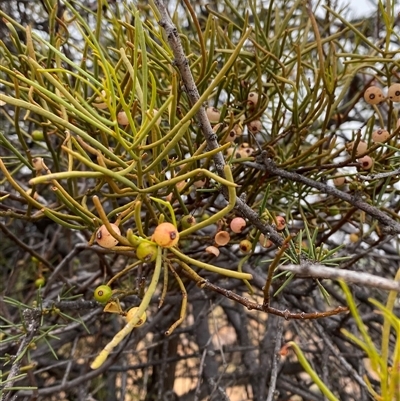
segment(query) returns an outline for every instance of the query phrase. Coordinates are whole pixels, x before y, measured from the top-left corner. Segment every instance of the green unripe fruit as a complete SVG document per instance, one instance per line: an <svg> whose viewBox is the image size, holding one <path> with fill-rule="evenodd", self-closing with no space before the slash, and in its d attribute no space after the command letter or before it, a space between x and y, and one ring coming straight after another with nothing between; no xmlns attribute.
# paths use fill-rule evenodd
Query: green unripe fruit
<svg viewBox="0 0 400 401"><path fill-rule="evenodd" d="M331 206L328 211L329 215L334 216L335 216L340 214L340 209L336 206Z"/></svg>
<svg viewBox="0 0 400 401"><path fill-rule="evenodd" d="M45 278L41 276L42 277L38 277L35 281L35 285L38 289L39 288L44 286L46 282Z"/></svg>
<svg viewBox="0 0 400 401"><path fill-rule="evenodd" d="M146 262L152 262L156 260L157 254L157 247L155 244L147 242L148 241L142 241L138 246L136 250L136 255L138 259L143 261Z"/></svg>
<svg viewBox="0 0 400 401"><path fill-rule="evenodd" d="M44 141L44 135L42 131L38 130L34 130L31 135L33 140L36 141Z"/></svg>
<svg viewBox="0 0 400 401"><path fill-rule="evenodd" d="M36 265L39 264L39 259L34 256L32 256L31 259L32 263Z"/></svg>
<svg viewBox="0 0 400 401"><path fill-rule="evenodd" d="M195 225L196 224L196 220L194 216L190 215L185 215L187 216L183 216L180 222L181 224L182 229L186 229L191 227Z"/></svg>
<svg viewBox="0 0 400 401"><path fill-rule="evenodd" d="M204 213L201 217L201 221L204 221L210 218L212 216L208 213Z"/></svg>
<svg viewBox="0 0 400 401"><path fill-rule="evenodd" d="M112 288L107 285L99 285L94 291L94 297L98 302L105 303L111 298L112 294Z"/></svg>

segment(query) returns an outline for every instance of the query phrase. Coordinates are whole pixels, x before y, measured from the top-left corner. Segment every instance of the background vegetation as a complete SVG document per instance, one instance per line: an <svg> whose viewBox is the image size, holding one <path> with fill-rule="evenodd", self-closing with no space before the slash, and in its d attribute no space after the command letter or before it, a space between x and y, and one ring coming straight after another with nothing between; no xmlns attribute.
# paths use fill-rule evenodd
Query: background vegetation
<svg viewBox="0 0 400 401"><path fill-rule="evenodd" d="M168 2L168 15L161 1L137 2L44 0L36 3L19 0L1 3L0 15L0 217L0 272L1 400L328 400L400 400L399 243L399 121L395 83L400 82L397 53L399 37L398 18L394 0L379 1L375 15L363 22L348 19L346 10L329 1L315 13L318 4L297 0L199 2ZM181 241L171 249L152 244L154 229L164 220L177 226ZM92 297L96 288L105 283L113 289L112 297L102 304ZM103 224L117 245L107 249L95 243ZM121 340L100 363L96 357L115 335ZM150 246L155 255L144 260L136 250L141 242ZM234 217L245 218L245 229L231 231ZM126 312L134 306L140 309L126 327ZM145 309L146 323L131 330ZM220 245L221 231L231 235L226 245ZM379 101L363 95L371 86ZM115 223L121 232L109 229ZM394 96L386 98L390 86Z"/></svg>

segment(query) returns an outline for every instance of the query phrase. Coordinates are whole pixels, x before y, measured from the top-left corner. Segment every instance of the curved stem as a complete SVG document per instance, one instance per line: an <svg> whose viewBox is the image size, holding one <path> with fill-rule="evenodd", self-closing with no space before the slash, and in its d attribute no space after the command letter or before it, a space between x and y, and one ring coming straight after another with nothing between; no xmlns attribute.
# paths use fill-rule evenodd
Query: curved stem
<svg viewBox="0 0 400 401"><path fill-rule="evenodd" d="M216 222L225 216L235 207L236 203L236 193L235 189L232 185L235 185L233 179L232 172L229 165L224 165L224 172L227 180L231 185L227 186L228 194L228 200L229 202L227 206L209 218L193 226L188 228L180 233L181 238L194 232L210 225ZM184 176L180 176L181 179Z"/></svg>
<svg viewBox="0 0 400 401"><path fill-rule="evenodd" d="M180 259L186 263L191 264L209 271L228 277L244 280L250 280L253 278L251 274L247 273L243 273L226 269L202 262L198 260L192 258L182 253L175 248L168 248L173 253Z"/></svg>

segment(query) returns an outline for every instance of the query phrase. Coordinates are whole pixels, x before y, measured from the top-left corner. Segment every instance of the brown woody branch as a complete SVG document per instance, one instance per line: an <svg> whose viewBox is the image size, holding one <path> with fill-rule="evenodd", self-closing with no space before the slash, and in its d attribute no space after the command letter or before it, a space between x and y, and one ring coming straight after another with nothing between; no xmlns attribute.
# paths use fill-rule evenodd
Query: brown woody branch
<svg viewBox="0 0 400 401"><path fill-rule="evenodd" d="M168 43L172 50L174 55L174 64L179 70L186 92L191 104L194 105L200 98L196 84L190 69L189 62L184 52L177 28L172 21L162 0L155 0L154 2L160 14L159 24L165 31ZM251 209L243 200L237 197L235 208L255 226L263 233L268 236L275 244L280 245L283 243L283 239L273 226L262 221L256 212ZM219 148L217 137L213 131L205 111L204 107L200 107L196 115L197 121L206 141L208 149L211 150ZM223 169L226 164L222 152L218 152L213 156L214 163L218 174L222 177L224 177ZM227 196L226 190L224 191L225 198Z"/></svg>
<svg viewBox="0 0 400 401"><path fill-rule="evenodd" d="M297 313L287 310L280 310L264 304L260 304L247 298L228 290L211 283L207 279L198 284L203 288L211 290L220 294L227 298L239 303L245 306L249 310L256 310L265 312L273 314L278 316L283 317L287 320L291 319L304 320L316 319L323 318L339 314L340 313L349 311L347 307L339 306L332 310L327 311L323 312L313 312L309 313L301 312Z"/></svg>
<svg viewBox="0 0 400 401"><path fill-rule="evenodd" d="M359 209L362 210L372 217L379 221L383 226L387 234L400 234L400 224L386 214L375 207L362 200L358 196L354 196L339 190L334 187L318 181L313 180L309 178L296 173L287 171L276 166L273 160L268 157L267 152L262 152L257 161L262 163L258 163L258 168L272 174L292 181L299 182L308 186L319 190L323 193L328 194L347 202Z"/></svg>

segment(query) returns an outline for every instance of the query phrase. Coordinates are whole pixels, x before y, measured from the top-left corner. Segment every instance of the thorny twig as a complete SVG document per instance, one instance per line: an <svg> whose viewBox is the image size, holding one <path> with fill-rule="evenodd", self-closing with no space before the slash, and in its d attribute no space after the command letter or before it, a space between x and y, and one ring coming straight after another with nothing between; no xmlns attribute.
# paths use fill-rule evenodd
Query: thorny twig
<svg viewBox="0 0 400 401"><path fill-rule="evenodd" d="M89 301L80 300L76 301L61 301L57 302L53 301L44 301L41 308L28 309L33 311L34 314L40 313L41 316L44 310L50 311L59 309L62 312L73 311L82 311L89 310L90 312L82 316L80 316L79 321L74 321L67 325L55 328L55 329L49 332L49 335L54 336L67 333L69 331L77 329L82 327L82 324L86 325L90 320L101 312L103 308L97 301ZM0 352L4 352L9 346L9 343L3 342L0 347Z"/></svg>
<svg viewBox="0 0 400 401"><path fill-rule="evenodd" d="M17 352L14 358L14 363L13 363L9 374L3 389L3 394L0 401L7 401L11 399L12 394L11 390L16 380L16 376L18 376L22 362L23 357L28 348L29 344L34 338L40 326L41 316L40 310L36 309L25 309L23 312L25 322L25 326L26 334L23 336Z"/></svg>

